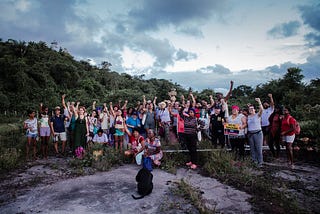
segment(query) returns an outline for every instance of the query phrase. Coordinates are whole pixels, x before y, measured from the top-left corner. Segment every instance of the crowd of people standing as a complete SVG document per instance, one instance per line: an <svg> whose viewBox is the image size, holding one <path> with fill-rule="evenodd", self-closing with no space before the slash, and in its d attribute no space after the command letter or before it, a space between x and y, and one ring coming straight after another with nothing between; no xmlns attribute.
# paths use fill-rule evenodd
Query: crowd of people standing
<svg viewBox="0 0 320 214"><path fill-rule="evenodd" d="M30 148L33 148L33 158L37 159L37 137L40 136L42 158L48 159L48 144L52 136L55 155L60 156L66 156L67 149L71 154L79 158L83 156L91 143L99 143L111 147L129 157L136 157L141 154L146 157L150 157L155 165L160 165L163 155L161 144L166 145L172 142L170 133L174 133L175 137L181 146L188 149L191 159L185 164L194 170L198 167L197 143L200 139L199 135L211 141L214 148L220 148L230 147L235 156L235 160L244 160L245 144L250 144L251 160L261 167L263 163L263 155L262 151L263 145L268 144L272 153L275 158L279 157L281 140L286 146L289 166L293 168L293 155L292 146L295 136L294 128L295 120L290 114L290 108L286 106L275 105L272 94L268 94L269 99L262 101L256 97L257 109L255 104L247 104L243 109L236 105L231 105L230 112L228 102L233 86L232 80L229 93L224 97L221 92L208 97L209 101L199 100L190 92L187 99L182 95L180 101L176 100L175 95L170 94L169 99L157 103L157 97L147 100L144 95L141 102L137 101L137 105L129 107L127 99L123 104L104 103L100 106L94 101L90 111L79 102L65 102L66 95L62 95L61 100L62 107L56 106L53 113L49 113L49 108L41 103L38 118L34 109L28 112L29 118L23 123L27 133L26 155L29 159ZM59 142L62 146L59 152Z"/></svg>

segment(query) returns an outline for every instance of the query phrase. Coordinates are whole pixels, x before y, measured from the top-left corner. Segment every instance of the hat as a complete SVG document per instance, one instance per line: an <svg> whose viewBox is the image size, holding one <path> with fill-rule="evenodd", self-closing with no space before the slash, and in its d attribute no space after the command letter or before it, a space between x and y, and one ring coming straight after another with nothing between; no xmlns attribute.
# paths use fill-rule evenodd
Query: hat
<svg viewBox="0 0 320 214"><path fill-rule="evenodd" d="M233 111L234 109L239 111L240 110L239 106L235 105L233 105L232 108Z"/></svg>
<svg viewBox="0 0 320 214"><path fill-rule="evenodd" d="M159 105L160 107L165 108L166 107L166 103L164 102L160 102Z"/></svg>
<svg viewBox="0 0 320 214"><path fill-rule="evenodd" d="M57 106L56 105L55 110L60 110L60 108L61 107Z"/></svg>
<svg viewBox="0 0 320 214"><path fill-rule="evenodd" d="M190 108L189 107L188 112L190 111L194 111L192 112L195 113L195 109L194 108Z"/></svg>
<svg viewBox="0 0 320 214"><path fill-rule="evenodd" d="M137 111L133 111L132 114L132 115L136 115L137 116L138 115Z"/></svg>

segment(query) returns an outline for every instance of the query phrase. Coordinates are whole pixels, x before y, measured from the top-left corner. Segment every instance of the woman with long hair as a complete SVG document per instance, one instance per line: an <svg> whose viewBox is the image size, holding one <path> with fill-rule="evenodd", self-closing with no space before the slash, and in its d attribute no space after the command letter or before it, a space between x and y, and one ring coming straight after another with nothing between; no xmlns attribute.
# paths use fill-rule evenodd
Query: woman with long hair
<svg viewBox="0 0 320 214"><path fill-rule="evenodd" d="M284 118L282 119L281 128L281 134L283 143L285 143L286 147L288 163L288 165L290 168L294 168L293 159L293 145L292 147L295 137L295 128L294 126L296 122L294 118L290 115L291 109L290 107L286 106L284 106L283 110Z"/></svg>

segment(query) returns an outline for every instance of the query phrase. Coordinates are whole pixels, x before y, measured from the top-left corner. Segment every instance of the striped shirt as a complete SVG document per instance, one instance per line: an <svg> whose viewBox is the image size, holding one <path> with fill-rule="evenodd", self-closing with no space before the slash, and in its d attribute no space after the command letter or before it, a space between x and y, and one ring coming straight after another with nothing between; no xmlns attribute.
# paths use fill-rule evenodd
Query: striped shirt
<svg viewBox="0 0 320 214"><path fill-rule="evenodd" d="M187 134L196 134L198 130L197 126L199 125L201 127L199 127L200 129L204 127L205 125L205 123L204 122L200 120L195 117L186 117L185 115L184 120L184 133Z"/></svg>

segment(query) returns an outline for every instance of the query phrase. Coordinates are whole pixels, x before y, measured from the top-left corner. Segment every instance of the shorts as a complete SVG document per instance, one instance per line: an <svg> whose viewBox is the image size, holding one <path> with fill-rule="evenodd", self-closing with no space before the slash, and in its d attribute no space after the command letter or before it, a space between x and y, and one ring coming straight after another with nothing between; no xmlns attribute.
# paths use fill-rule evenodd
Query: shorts
<svg viewBox="0 0 320 214"><path fill-rule="evenodd" d="M54 140L54 142L58 142L60 138L60 141L66 141L67 140L66 133L67 132L63 132L59 133L55 133Z"/></svg>
<svg viewBox="0 0 320 214"><path fill-rule="evenodd" d="M124 132L123 132L118 129L116 129L116 133L113 135L118 136L123 136L124 134Z"/></svg>
<svg viewBox="0 0 320 214"><path fill-rule="evenodd" d="M27 139L28 138L36 139L38 135L37 133L33 133L27 132L26 137L27 135Z"/></svg>
<svg viewBox="0 0 320 214"><path fill-rule="evenodd" d="M269 130L270 130L269 126L262 126L261 129L262 127L263 136L267 136L269 134Z"/></svg>
<svg viewBox="0 0 320 214"><path fill-rule="evenodd" d="M291 135L289 136L288 134L287 136L283 136L282 139L283 142L289 143L293 143L295 138L295 135Z"/></svg>
<svg viewBox="0 0 320 214"><path fill-rule="evenodd" d="M41 138L43 136L50 136L51 131L50 133L50 127L40 127L40 134Z"/></svg>

